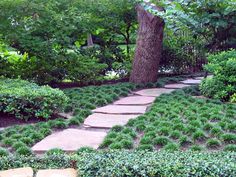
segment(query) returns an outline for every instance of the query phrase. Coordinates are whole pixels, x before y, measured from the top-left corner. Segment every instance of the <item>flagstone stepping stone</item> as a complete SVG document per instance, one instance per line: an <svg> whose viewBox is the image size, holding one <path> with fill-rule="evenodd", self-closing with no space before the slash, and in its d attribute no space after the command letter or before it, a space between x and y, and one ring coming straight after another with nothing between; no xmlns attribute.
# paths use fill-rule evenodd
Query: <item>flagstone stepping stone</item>
<svg viewBox="0 0 236 177"><path fill-rule="evenodd" d="M168 84L164 86L165 88L170 89L179 89L190 86L191 85L181 84Z"/></svg>
<svg viewBox="0 0 236 177"><path fill-rule="evenodd" d="M71 129L65 129L65 130L58 132L55 133L48 136L44 139L32 147L32 150L39 153L47 151L54 148L59 148L65 151L66 151L70 152L75 151L82 147L86 146L91 147L97 149L102 142L105 137L107 133L105 132L91 131L87 130Z"/></svg>
<svg viewBox="0 0 236 177"><path fill-rule="evenodd" d="M146 112L147 106L130 106L114 105L106 105L108 106L101 107L94 110L92 111L95 113L114 114L144 114Z"/></svg>
<svg viewBox="0 0 236 177"><path fill-rule="evenodd" d="M192 79L188 79L180 82L184 84L189 84L194 85L202 83L201 82L201 80Z"/></svg>
<svg viewBox="0 0 236 177"><path fill-rule="evenodd" d="M77 171L74 169L71 168L67 169L56 169L40 170L38 171L36 177L77 177Z"/></svg>
<svg viewBox="0 0 236 177"><path fill-rule="evenodd" d="M58 113L58 115L66 119L71 119L73 116L73 114L71 113Z"/></svg>
<svg viewBox="0 0 236 177"><path fill-rule="evenodd" d="M119 100L115 102L114 103L114 104L119 105L145 105L150 104L154 102L155 98L151 97L141 96L130 96L128 97L122 98Z"/></svg>
<svg viewBox="0 0 236 177"><path fill-rule="evenodd" d="M33 177L33 169L29 167L25 167L25 168L9 169L11 170L0 171L0 177Z"/></svg>
<svg viewBox="0 0 236 177"><path fill-rule="evenodd" d="M89 117L85 119L84 125L89 127L98 128L111 128L116 125L123 125L127 124L127 122L131 119L133 119L139 116L140 115L131 115L133 114L127 115L109 114L93 113L95 114L90 115Z"/></svg>
<svg viewBox="0 0 236 177"><path fill-rule="evenodd" d="M205 78L203 77L196 77L193 79L199 80L203 80Z"/></svg>
<svg viewBox="0 0 236 177"><path fill-rule="evenodd" d="M142 96L157 97L164 93L170 93L176 89L157 88L154 88L150 89L144 89L136 92L134 93Z"/></svg>

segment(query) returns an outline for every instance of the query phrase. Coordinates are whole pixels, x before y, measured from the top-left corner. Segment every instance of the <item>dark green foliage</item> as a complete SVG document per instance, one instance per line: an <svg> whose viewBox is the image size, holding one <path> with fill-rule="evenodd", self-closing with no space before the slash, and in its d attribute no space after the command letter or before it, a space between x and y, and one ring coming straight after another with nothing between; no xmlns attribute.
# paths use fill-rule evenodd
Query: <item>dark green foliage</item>
<svg viewBox="0 0 236 177"><path fill-rule="evenodd" d="M17 118L27 120L32 117L49 119L52 114L57 112L61 110L64 106L68 99L63 92L57 89L53 89L48 86L39 86L35 84L30 82L17 79L18 80L10 79L0 79L0 112L4 112L9 114L13 114Z"/></svg>
<svg viewBox="0 0 236 177"><path fill-rule="evenodd" d="M71 157L66 155L61 155L56 154L58 155L54 155L46 156L48 155L40 156L21 156L17 155L17 156L10 155L7 157L1 157L0 164L0 170L4 170L17 168L24 167L31 167L35 170L43 169L47 169L52 168L52 169L61 168L73 168L73 161Z"/></svg>
<svg viewBox="0 0 236 177"><path fill-rule="evenodd" d="M235 153L211 153L189 152L167 152L163 151L159 152L141 151L136 151L132 152L128 151L116 151L109 152L105 152L93 153L87 153L78 158L78 167L81 176L127 176L127 174L134 177L143 176L236 176L235 161L236 157ZM144 149L148 149L148 146L139 146Z"/></svg>

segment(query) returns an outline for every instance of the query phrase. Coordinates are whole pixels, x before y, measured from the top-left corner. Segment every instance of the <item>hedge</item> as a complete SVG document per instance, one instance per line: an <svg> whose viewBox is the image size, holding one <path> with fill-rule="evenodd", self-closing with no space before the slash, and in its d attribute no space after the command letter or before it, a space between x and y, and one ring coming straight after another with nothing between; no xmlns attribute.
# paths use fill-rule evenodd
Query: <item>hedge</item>
<svg viewBox="0 0 236 177"><path fill-rule="evenodd" d="M78 155L73 155L59 154L40 156L9 156L0 158L0 170L4 170L9 169L29 166L35 170L39 169L62 168L78 168L79 175L83 177L94 177L98 176L109 177L123 177L127 176L136 177L173 176L178 176L182 177L186 176L215 176L213 177L222 176L236 176L236 152L226 152L204 153L187 151L183 152L172 152L162 151L158 152L144 151L97 151L88 153L85 152Z"/></svg>
<svg viewBox="0 0 236 177"><path fill-rule="evenodd" d="M28 81L17 79L8 79L0 78L0 112L16 115L14 116L21 119L29 119L30 117L43 118L49 118L54 113L60 110L65 105L67 101L67 97L63 92L58 89L54 89L48 86L38 86L37 84L28 82Z"/></svg>
<svg viewBox="0 0 236 177"><path fill-rule="evenodd" d="M5 170L23 167L31 167L35 170L41 169L60 168L71 168L75 166L71 157L70 156L61 154L62 155L36 156L17 156L9 155L11 156L0 157L0 170Z"/></svg>
<svg viewBox="0 0 236 177"><path fill-rule="evenodd" d="M128 151L120 151L116 152L108 152L90 153L82 155L78 160L78 165L79 171L81 176L87 177L96 176L110 177L112 176L121 177L125 176L138 177L170 176L174 177L178 176L182 177L187 176L236 176L236 153L230 152L232 153L213 153L187 152L173 152L159 151L161 152L136 151L132 152Z"/></svg>

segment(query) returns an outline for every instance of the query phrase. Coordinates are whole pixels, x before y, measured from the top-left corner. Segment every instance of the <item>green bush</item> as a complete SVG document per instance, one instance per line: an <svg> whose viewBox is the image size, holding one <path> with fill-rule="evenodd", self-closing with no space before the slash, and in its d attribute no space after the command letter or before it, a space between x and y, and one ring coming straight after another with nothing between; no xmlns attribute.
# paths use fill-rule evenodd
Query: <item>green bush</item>
<svg viewBox="0 0 236 177"><path fill-rule="evenodd" d="M216 54L209 55L208 60L209 62L205 67L206 70L214 75L212 78L208 78L204 80L201 84L200 88L203 94L206 96L217 99L222 99L220 100L226 101L230 100L233 101L235 100L233 95L236 93L236 50L228 50L230 51L226 51Z"/></svg>
<svg viewBox="0 0 236 177"><path fill-rule="evenodd" d="M236 161L236 153L212 153L188 152L169 152L163 151L159 152L141 151L136 151L132 152L128 151L113 151L111 152L87 153L78 158L78 168L81 176L85 177L92 176L130 176L134 177L147 176L177 176L181 177L188 176L236 176L236 167L235 169Z"/></svg>
<svg viewBox="0 0 236 177"><path fill-rule="evenodd" d="M18 118L27 120L32 117L40 118L44 118L46 119L50 118L52 114L57 112L61 110L66 103L67 102L67 98L63 92L57 89L53 89L48 86L38 86L37 84L22 80L16 79L5 79L1 78L0 81L0 112L2 112L15 115Z"/></svg>
<svg viewBox="0 0 236 177"><path fill-rule="evenodd" d="M5 170L14 168L18 168L27 166L31 167L36 170L36 169L40 169L59 168L66 168L73 167L73 164L70 156L59 154L55 154L53 155L37 156L15 156L11 155L7 157L1 157L0 160L0 170Z"/></svg>

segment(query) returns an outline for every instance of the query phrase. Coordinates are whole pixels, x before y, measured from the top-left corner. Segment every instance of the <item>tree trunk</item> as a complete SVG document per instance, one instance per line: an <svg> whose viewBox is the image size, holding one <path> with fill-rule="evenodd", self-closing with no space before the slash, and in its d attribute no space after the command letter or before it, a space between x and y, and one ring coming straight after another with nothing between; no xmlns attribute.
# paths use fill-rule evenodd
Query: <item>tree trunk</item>
<svg viewBox="0 0 236 177"><path fill-rule="evenodd" d="M148 12L140 5L137 8L139 27L137 43L134 60L133 62L133 66L130 78L130 82L136 83L140 83L155 82L157 81L158 74L159 64L161 57L163 37L164 23L163 19ZM156 9L161 10L157 6Z"/></svg>
<svg viewBox="0 0 236 177"><path fill-rule="evenodd" d="M94 45L93 41L92 36L93 35L89 34L87 36L87 46L89 47Z"/></svg>

